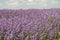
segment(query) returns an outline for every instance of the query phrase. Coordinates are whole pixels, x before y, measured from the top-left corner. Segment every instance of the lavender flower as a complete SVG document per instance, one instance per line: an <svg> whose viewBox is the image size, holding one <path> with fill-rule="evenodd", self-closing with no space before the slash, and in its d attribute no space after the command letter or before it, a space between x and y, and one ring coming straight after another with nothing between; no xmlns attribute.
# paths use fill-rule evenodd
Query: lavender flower
<svg viewBox="0 0 60 40"><path fill-rule="evenodd" d="M0 10L0 40L55 40L60 38L58 37L57 39L58 33L60 30L60 11L58 10L53 9L55 10L48 9L42 10L36 10L38 9L34 10L33 9L31 10ZM57 11L58 11L58 12L57 13Z"/></svg>

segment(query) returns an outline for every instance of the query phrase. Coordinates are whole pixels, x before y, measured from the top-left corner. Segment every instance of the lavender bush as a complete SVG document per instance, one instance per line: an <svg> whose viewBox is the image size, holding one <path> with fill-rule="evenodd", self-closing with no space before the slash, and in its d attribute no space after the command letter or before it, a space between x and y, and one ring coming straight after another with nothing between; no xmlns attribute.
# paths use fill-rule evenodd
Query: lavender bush
<svg viewBox="0 0 60 40"><path fill-rule="evenodd" d="M0 40L60 40L59 38L60 38L59 34L60 35L59 29L60 31L60 9L45 9L41 10L37 9L34 10L33 8L32 10L30 9L28 10L0 10Z"/></svg>

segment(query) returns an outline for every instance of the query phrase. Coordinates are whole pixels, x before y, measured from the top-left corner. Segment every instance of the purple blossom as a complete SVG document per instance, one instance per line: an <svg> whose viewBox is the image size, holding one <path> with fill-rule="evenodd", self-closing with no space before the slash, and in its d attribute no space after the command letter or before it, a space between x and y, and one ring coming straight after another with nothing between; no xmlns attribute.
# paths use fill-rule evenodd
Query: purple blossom
<svg viewBox="0 0 60 40"><path fill-rule="evenodd" d="M54 10L49 9L48 11L48 9L44 10L39 10L35 9L37 10L0 10L0 40L3 40L1 39L3 35L4 39L5 40L14 40L12 39L17 40L45 40L43 39L47 37L48 40L54 40L56 39L57 35L58 31L59 33L60 25L60 14L59 16L60 12L59 11L54 9ZM57 13L57 11L58 11L58 12ZM55 39L53 39L53 38L54 38Z"/></svg>

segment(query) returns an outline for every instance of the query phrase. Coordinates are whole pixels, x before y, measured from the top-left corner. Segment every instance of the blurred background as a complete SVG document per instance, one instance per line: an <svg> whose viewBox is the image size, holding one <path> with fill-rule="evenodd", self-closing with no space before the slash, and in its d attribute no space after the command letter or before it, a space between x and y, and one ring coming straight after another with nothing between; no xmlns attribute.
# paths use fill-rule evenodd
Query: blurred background
<svg viewBox="0 0 60 40"><path fill-rule="evenodd" d="M0 9L8 9L6 8L11 9L46 9L49 8L47 9L54 8L60 8L60 0L0 0Z"/></svg>

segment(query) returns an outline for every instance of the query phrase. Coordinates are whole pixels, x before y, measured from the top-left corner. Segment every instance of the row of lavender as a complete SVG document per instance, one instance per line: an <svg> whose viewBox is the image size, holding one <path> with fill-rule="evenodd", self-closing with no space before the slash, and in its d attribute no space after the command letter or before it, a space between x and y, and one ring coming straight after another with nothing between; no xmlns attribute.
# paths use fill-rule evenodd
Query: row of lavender
<svg viewBox="0 0 60 40"><path fill-rule="evenodd" d="M57 40L57 36L59 31L60 25L60 10L55 9L57 10L53 9L55 10L51 9L46 10L48 9L44 10L39 10L35 9L37 10L0 10L0 40Z"/></svg>

